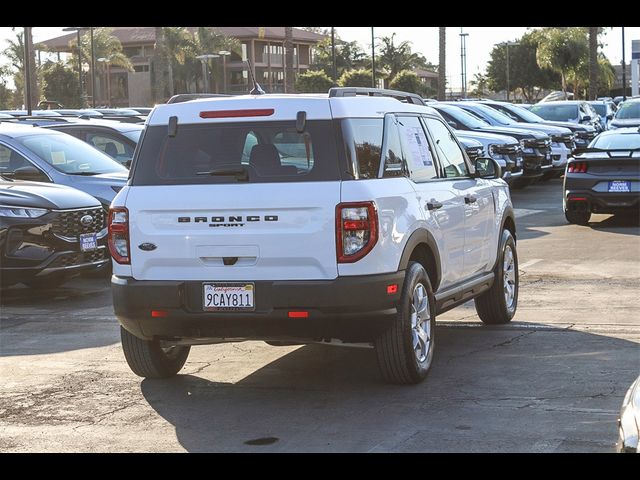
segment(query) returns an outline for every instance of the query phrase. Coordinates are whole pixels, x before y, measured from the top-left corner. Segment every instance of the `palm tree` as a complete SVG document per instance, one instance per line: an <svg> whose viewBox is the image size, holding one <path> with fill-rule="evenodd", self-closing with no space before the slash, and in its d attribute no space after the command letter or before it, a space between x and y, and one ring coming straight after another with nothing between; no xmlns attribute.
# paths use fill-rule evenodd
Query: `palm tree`
<svg viewBox="0 0 640 480"><path fill-rule="evenodd" d="M426 68L426 59L418 53L412 52L411 46L411 42L407 41L402 42L396 46L394 42L395 32L389 37L381 37L382 45L380 50L379 63L387 72L387 76L384 84L389 85L402 70L412 70L419 67Z"/></svg>
<svg viewBox="0 0 640 480"><path fill-rule="evenodd" d="M438 78L438 100L443 101L446 99L446 27L439 27L439 55Z"/></svg>
<svg viewBox="0 0 640 480"><path fill-rule="evenodd" d="M227 51L235 53L241 56L241 44L239 40L233 37L226 36L215 27L198 27L195 39L198 54L216 54L221 51ZM213 78L216 94L219 90L219 80L225 73L222 66L222 62L218 61L214 61L212 70L214 71Z"/></svg>
<svg viewBox="0 0 640 480"><path fill-rule="evenodd" d="M24 55L24 31L17 31L15 40L7 40L8 45L2 53L9 59L11 66L14 70L14 82L16 89L16 104L24 103L26 106L26 99L24 96L24 72L25 68ZM31 49L31 74L30 78L31 82L31 103L34 109L38 102L39 98L37 79L38 74L35 66L35 53L33 46L32 39L30 38L31 30L27 29L29 37ZM11 29L15 31L15 26Z"/></svg>
<svg viewBox="0 0 640 480"><path fill-rule="evenodd" d="M285 93L294 93L294 76L293 53L293 27L284 27L285 39L284 38L285 61Z"/></svg>
<svg viewBox="0 0 640 480"><path fill-rule="evenodd" d="M599 71L598 56L598 27L588 27L589 41L589 88L588 99L593 101L597 97L598 75Z"/></svg>
<svg viewBox="0 0 640 480"><path fill-rule="evenodd" d="M168 80L170 76L169 67L169 61L164 39L164 31L163 27L155 27L155 41L153 57L151 63L151 77L153 101L157 103L166 101L167 97L173 93L170 89Z"/></svg>

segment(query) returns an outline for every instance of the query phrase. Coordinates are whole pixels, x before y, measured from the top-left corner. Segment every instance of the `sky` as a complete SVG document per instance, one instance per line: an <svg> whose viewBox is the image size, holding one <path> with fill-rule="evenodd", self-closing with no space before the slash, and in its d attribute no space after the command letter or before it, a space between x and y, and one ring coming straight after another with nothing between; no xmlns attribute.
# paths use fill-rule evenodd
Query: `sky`
<svg viewBox="0 0 640 480"><path fill-rule="evenodd" d="M471 81L476 73L484 72L491 50L495 44L516 39L527 31L527 27L447 27L447 71L448 83L453 89L460 90L461 83L460 32L468 33L466 39L467 61L467 80ZM406 40L411 41L413 50L421 53L433 64L438 64L438 27L374 27L374 37L391 36L394 32L397 43ZM600 38L605 45L603 51L613 65L620 65L622 56L622 40L620 26L606 29L606 34ZM371 47L371 27L335 27L338 36L347 41L358 41L363 48L370 53ZM34 43L64 34L61 27L33 27ZM625 27L626 55L628 64L631 56L631 39L640 40L640 27ZM0 52L6 47L6 39L14 38L15 34L10 27L0 27ZM0 55L0 64L5 63L6 59Z"/></svg>

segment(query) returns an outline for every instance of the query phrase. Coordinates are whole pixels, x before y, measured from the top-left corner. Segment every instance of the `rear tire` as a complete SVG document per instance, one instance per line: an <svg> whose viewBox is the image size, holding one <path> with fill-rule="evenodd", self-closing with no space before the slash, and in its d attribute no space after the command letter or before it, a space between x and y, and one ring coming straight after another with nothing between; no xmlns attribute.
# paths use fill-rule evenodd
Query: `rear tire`
<svg viewBox="0 0 640 480"><path fill-rule="evenodd" d="M509 230L504 229L502 234L497 265L495 271L495 278L492 287L474 300L476 311L482 322L486 324L504 324L511 321L516 312L519 286L518 261L514 238Z"/></svg>
<svg viewBox="0 0 640 480"><path fill-rule="evenodd" d="M565 216L566 220L570 223L584 226L588 225L590 219L591 213L590 211L579 211L565 210Z"/></svg>
<svg viewBox="0 0 640 480"><path fill-rule="evenodd" d="M126 361L133 372L137 375L146 378L168 378L174 376L181 370L185 363L190 351L190 346L171 346L163 347L158 340L143 340L135 336L120 326L122 347Z"/></svg>
<svg viewBox="0 0 640 480"><path fill-rule="evenodd" d="M383 377L387 382L399 384L413 384L421 382L427 375L432 363L434 351L435 319L435 301L431 284L428 275L421 264L411 261L406 271L402 294L397 307L398 311L390 327L375 340L375 347L378 364Z"/></svg>

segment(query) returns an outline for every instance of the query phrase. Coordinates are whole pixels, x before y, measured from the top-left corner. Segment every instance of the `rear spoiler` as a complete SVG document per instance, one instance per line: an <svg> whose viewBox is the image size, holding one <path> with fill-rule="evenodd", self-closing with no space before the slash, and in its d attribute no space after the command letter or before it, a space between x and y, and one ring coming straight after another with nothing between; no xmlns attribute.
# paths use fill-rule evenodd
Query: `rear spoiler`
<svg viewBox="0 0 640 480"><path fill-rule="evenodd" d="M638 156L640 156L640 148L630 149L612 149L590 148L579 148L574 151L574 156L577 156L589 153L601 153L609 157L622 157L626 156L630 157L635 156L634 153L638 153Z"/></svg>

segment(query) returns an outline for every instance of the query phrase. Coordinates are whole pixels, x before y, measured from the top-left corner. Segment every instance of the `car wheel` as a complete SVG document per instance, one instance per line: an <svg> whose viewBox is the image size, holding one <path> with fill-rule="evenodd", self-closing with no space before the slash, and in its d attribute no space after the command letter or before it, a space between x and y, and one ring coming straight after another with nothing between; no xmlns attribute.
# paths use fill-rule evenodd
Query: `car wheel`
<svg viewBox="0 0 640 480"><path fill-rule="evenodd" d="M121 326L121 338L122 346L125 358L130 368L136 375L147 378L167 378L176 375L184 365L190 352L190 346L166 345L161 344L159 340L144 340L135 336Z"/></svg>
<svg viewBox="0 0 640 480"><path fill-rule="evenodd" d="M510 322L515 314L517 305L519 285L518 262L515 240L510 231L505 229L502 234L498 262L496 266L494 282L490 289L474 299L476 312L484 324L502 324Z"/></svg>
<svg viewBox="0 0 640 480"><path fill-rule="evenodd" d="M403 289L397 308L397 313L390 327L375 340L375 347L379 368L385 380L391 383L404 384L414 384L424 380L431 366L434 354L435 324L435 302L431 284L428 276L422 265L411 261L406 271Z"/></svg>
<svg viewBox="0 0 640 480"><path fill-rule="evenodd" d="M588 225L591 214L591 212L587 210L565 210L565 217L568 222L572 224L582 225L584 226Z"/></svg>

